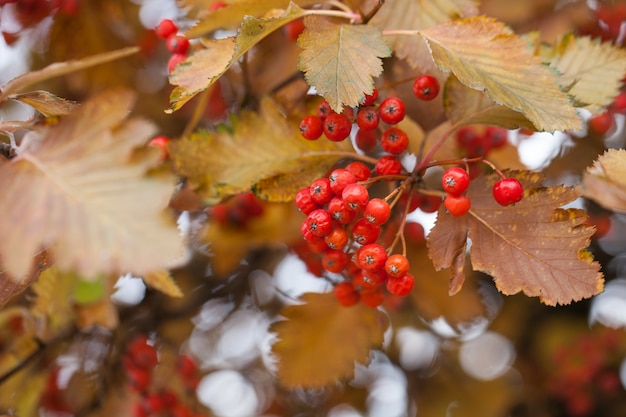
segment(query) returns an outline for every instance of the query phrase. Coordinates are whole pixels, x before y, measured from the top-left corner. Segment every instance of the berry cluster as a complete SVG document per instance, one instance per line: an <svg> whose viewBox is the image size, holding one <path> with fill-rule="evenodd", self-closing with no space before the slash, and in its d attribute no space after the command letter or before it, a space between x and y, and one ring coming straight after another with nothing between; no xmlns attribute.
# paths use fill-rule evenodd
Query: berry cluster
<svg viewBox="0 0 626 417"><path fill-rule="evenodd" d="M485 129L481 129L477 126L467 125L458 129L455 134L456 143L462 151L466 157L471 158L482 157L486 157L491 150L501 148L507 144L508 138L507 130L501 127L489 126Z"/></svg>
<svg viewBox="0 0 626 417"><path fill-rule="evenodd" d="M80 4L79 0L0 0L0 10L1 20L11 21L19 24L20 28L14 32L2 32L3 37L7 45L12 45L19 37L23 30L38 25L44 18L60 13L69 16L74 16L78 13Z"/></svg>
<svg viewBox="0 0 626 417"><path fill-rule="evenodd" d="M217 223L224 227L237 228L239 229L244 228L248 225L249 221L262 215L265 209L263 202L252 193L243 193L235 196L226 202L211 207L210 214Z"/></svg>
<svg viewBox="0 0 626 417"><path fill-rule="evenodd" d="M163 19L154 30L157 36L165 41L168 51L172 53L168 63L168 71L171 73L175 68L179 64L185 60L190 46L190 42L185 36L178 34L178 28L175 22L169 19Z"/></svg>

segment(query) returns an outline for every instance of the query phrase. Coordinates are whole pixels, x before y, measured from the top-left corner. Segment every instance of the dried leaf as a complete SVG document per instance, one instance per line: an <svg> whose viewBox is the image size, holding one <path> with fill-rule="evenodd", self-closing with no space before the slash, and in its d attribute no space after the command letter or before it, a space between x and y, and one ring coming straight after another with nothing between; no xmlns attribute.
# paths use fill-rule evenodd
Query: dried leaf
<svg viewBox="0 0 626 417"><path fill-rule="evenodd" d="M310 16L305 19L305 30L298 39L298 45L303 49L298 64L298 68L305 73L305 77L309 85L314 86L319 94L323 95L334 111L341 112L344 105L351 106L356 106L365 98L365 94L370 94L374 87L373 78L382 73L382 58L390 56L391 50L382 37L382 32L376 27L365 25L335 24L326 19L316 16Z"/></svg>
<svg viewBox="0 0 626 417"><path fill-rule="evenodd" d="M494 101L522 113L540 130L552 131L557 130L580 129L582 125L574 107L570 104L567 95L559 89L557 75L544 65L542 60L534 55L524 40L513 33L500 22L485 17L458 20L438 25L420 32L428 44L434 60L438 67L445 71L451 71L464 84L474 89L482 91Z"/></svg>
<svg viewBox="0 0 626 417"><path fill-rule="evenodd" d="M440 0L436 1L422 0L397 0L392 2L386 2L369 23L383 30L387 29L402 30L420 30L461 17L470 17L478 14L478 9L472 0ZM401 35L393 36L386 36L389 44L398 58L406 60L411 67L419 68L423 71L428 71L432 63L429 52L425 44L417 37Z"/></svg>
<svg viewBox="0 0 626 417"><path fill-rule="evenodd" d="M513 206L501 207L494 201L491 189L499 176L495 174L478 178L472 181L468 195L472 202L472 208L469 214L458 218L440 210L436 224L429 236L429 254L437 270L460 265L465 261L465 246L468 237L472 242L470 252L473 269L484 272L494 277L496 285L501 292L508 295L522 291L529 296L539 296L542 302L549 305L566 304L590 297L602 291L604 280L599 265L585 249L594 230L582 224L586 218L585 211L559 208L580 196L573 188L560 186L538 187L543 178L540 174L526 171L514 175L524 184L525 192L523 200Z"/></svg>
<svg viewBox="0 0 626 417"><path fill-rule="evenodd" d="M30 286L39 276L42 270L48 267L50 262L48 252L44 251L36 255L33 261L33 265L31 271L25 277L17 278L9 276L7 272L3 270L0 270L0 308L2 308L11 298L20 293Z"/></svg>
<svg viewBox="0 0 626 417"><path fill-rule="evenodd" d="M250 191L253 187L256 194L265 199L272 201L286 201L292 199L298 190L326 172L331 165L341 158L351 155L354 151L349 141L336 143L326 140L310 141L303 139L300 135L297 122L286 119L270 99L264 99L261 104L260 113L247 111L242 113L241 118L234 123L232 135L226 132L206 133L197 133L188 138L171 143L170 152L175 165L181 174L187 177L198 192L210 200L216 201L226 196Z"/></svg>
<svg viewBox="0 0 626 417"><path fill-rule="evenodd" d="M626 150L622 149L610 149L598 158L590 168L584 173L582 183L582 192L584 196L593 200L604 207L608 209L620 212L626 212Z"/></svg>
<svg viewBox="0 0 626 417"><path fill-rule="evenodd" d="M279 340L274 344L272 349L278 360L278 377L285 386L292 387L318 388L351 378L354 374L354 363L368 363L370 350L382 346L384 332L387 326L387 319L380 311L358 304L351 307L345 307L339 304L332 293L321 294L307 293L302 297L305 304L288 306L280 312L287 320L278 322L271 327L271 331L276 333Z"/></svg>
<svg viewBox="0 0 626 417"><path fill-rule="evenodd" d="M148 286L157 290L169 296L178 298L184 296L181 290L172 277L168 270L158 270L144 275L143 280Z"/></svg>
<svg viewBox="0 0 626 417"><path fill-rule="evenodd" d="M21 102L32 107L46 117L66 115L70 113L77 107L77 103L72 101L61 98L49 92L40 90L19 94L13 94L6 98Z"/></svg>
<svg viewBox="0 0 626 417"><path fill-rule="evenodd" d="M171 108L169 112L176 111L197 94L207 89L251 48L271 33L287 23L303 16L305 11L291 2L288 9L278 17L266 18L256 18L245 15L236 37L210 41L205 44L206 49L202 49L194 53L174 70L170 77L170 83L176 86L170 96Z"/></svg>
<svg viewBox="0 0 626 417"><path fill-rule="evenodd" d="M599 113L614 100L619 93L623 77L626 72L626 51L607 42L601 43L597 40L593 40L588 37L577 37L570 35L565 37L556 47L554 52L556 56L550 62L551 66L557 69L560 74L560 85L572 95L578 106L587 108L591 113Z"/></svg>
<svg viewBox="0 0 626 417"><path fill-rule="evenodd" d="M50 336L55 334L71 325L75 318L73 308L74 304L73 299L73 295L79 278L75 273L69 272L61 272L54 266L42 272L37 281L32 286L32 291L34 294L34 300L30 309L32 316L40 321L37 327L38 331L38 336L45 340Z"/></svg>
<svg viewBox="0 0 626 417"><path fill-rule="evenodd" d="M143 144L155 129L148 122L137 119L124 121L131 107L133 94L120 90L107 93L87 102L57 125L41 132L41 141L23 141L17 157L0 166L0 187L5 191L0 206L3 216L0 220L0 255L9 274L15 277L23 277L29 270L32 257L39 250L49 247L58 267L64 270L75 270L85 277L93 277L100 273L132 273L140 275L146 272L165 267L182 254L182 239L175 227L163 213L173 189L173 181L168 178L146 178L143 173L158 162L159 154L155 152L140 160L129 160L135 147Z"/></svg>

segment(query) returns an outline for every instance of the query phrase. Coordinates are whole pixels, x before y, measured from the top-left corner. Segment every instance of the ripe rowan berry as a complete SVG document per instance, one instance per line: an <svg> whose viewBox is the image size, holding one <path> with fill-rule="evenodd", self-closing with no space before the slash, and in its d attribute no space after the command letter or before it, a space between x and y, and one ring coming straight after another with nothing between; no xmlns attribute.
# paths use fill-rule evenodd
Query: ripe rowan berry
<svg viewBox="0 0 626 417"><path fill-rule="evenodd" d="M383 304L385 297L384 290L380 287L369 287L363 288L360 292L360 301L367 306L371 308L375 308Z"/></svg>
<svg viewBox="0 0 626 417"><path fill-rule="evenodd" d="M187 54L182 54L176 53L178 54L173 54L170 58L168 62L168 72L171 73L175 70L175 68L187 58Z"/></svg>
<svg viewBox="0 0 626 417"><path fill-rule="evenodd" d="M318 105L317 110L317 115L324 121L327 117L328 116L333 113L329 103L325 100L324 100Z"/></svg>
<svg viewBox="0 0 626 417"><path fill-rule="evenodd" d="M288 39L289 39L293 42L296 42L300 34L304 31L305 27L302 18L299 18L290 22L283 26L283 30Z"/></svg>
<svg viewBox="0 0 626 417"><path fill-rule="evenodd" d="M444 205L450 214L456 217L459 217L464 215L470 210L471 204L470 200L467 196L461 195L462 196L447 195L444 200Z"/></svg>
<svg viewBox="0 0 626 417"><path fill-rule="evenodd" d="M298 209L303 213L307 215L312 211L316 209L321 208L312 198L310 190L310 187L306 187L297 192L295 199L295 203Z"/></svg>
<svg viewBox="0 0 626 417"><path fill-rule="evenodd" d="M428 101L432 100L438 96L440 89L440 85L438 79L428 74L424 74L416 78L413 84L413 90L414 94L417 98L421 100Z"/></svg>
<svg viewBox="0 0 626 417"><path fill-rule="evenodd" d="M405 116L405 111L406 111L404 102L400 98L396 97L390 97L382 101L379 107L379 116L385 123L390 124L396 124L400 122Z"/></svg>
<svg viewBox="0 0 626 417"><path fill-rule="evenodd" d="M356 216L357 212L349 208L347 203L341 197L335 197L331 199L328 205L328 210L333 220L337 221L341 224L347 224L352 222Z"/></svg>
<svg viewBox="0 0 626 417"><path fill-rule="evenodd" d="M499 148L507 144L508 138L507 130L500 127L490 126L486 128L484 135L487 139L490 148L493 149Z"/></svg>
<svg viewBox="0 0 626 417"><path fill-rule="evenodd" d="M442 201L441 197L419 193L418 192L419 202L419 209L425 213L432 213L437 212L440 206Z"/></svg>
<svg viewBox="0 0 626 417"><path fill-rule="evenodd" d="M377 224L371 223L364 218L361 218L353 225L351 233L352 233L352 239L357 243L361 245L365 245L373 243L377 240L380 235L381 231L381 227Z"/></svg>
<svg viewBox="0 0 626 417"><path fill-rule="evenodd" d="M407 273L399 277L389 277L386 283L386 287L388 291L392 294L399 296L405 296L409 294L413 288L414 284L414 279L413 274Z"/></svg>
<svg viewBox="0 0 626 417"><path fill-rule="evenodd" d="M362 270L363 280L365 282L368 284L366 287L375 287L380 286L386 282L388 278L388 276L383 267L379 269L375 270Z"/></svg>
<svg viewBox="0 0 626 417"><path fill-rule="evenodd" d="M345 281L340 283L336 284L333 291L335 296L339 303L346 307L354 305L358 302L360 297L358 293L350 282Z"/></svg>
<svg viewBox="0 0 626 417"><path fill-rule="evenodd" d="M365 99L364 97L363 101L359 104L364 107L373 105L377 99L379 94L378 90L374 86L372 93L370 94L365 94Z"/></svg>
<svg viewBox="0 0 626 417"><path fill-rule="evenodd" d="M348 264L349 260L348 255L344 251L331 249L332 250L327 250L322 258L322 265L325 270L329 272L338 273L342 272Z"/></svg>
<svg viewBox="0 0 626 417"><path fill-rule="evenodd" d="M613 126L614 124L614 119L613 115L610 111L606 111L603 113L598 115L594 115L589 121L589 128L591 132L599 136L606 135Z"/></svg>
<svg viewBox="0 0 626 417"><path fill-rule="evenodd" d="M408 222L405 224L404 233L406 238L408 242L415 244L422 244L426 241L425 236L425 230L421 223L415 222Z"/></svg>
<svg viewBox="0 0 626 417"><path fill-rule="evenodd" d="M358 127L363 130L372 130L377 128L379 124L379 118L378 111L373 107L365 107L360 109L357 115L357 119L356 119Z"/></svg>
<svg viewBox="0 0 626 417"><path fill-rule="evenodd" d="M350 134L352 124L348 118L345 115L336 113L330 113L326 118L323 123L323 130L325 134L329 140L337 142L342 141L347 138Z"/></svg>
<svg viewBox="0 0 626 417"><path fill-rule="evenodd" d="M152 146L157 148L160 149L161 153L161 159L164 160L168 158L169 154L168 145L169 147L170 140L168 137L164 136L156 136L148 142L148 146Z"/></svg>
<svg viewBox="0 0 626 417"><path fill-rule="evenodd" d="M358 148L364 152L368 152L375 148L377 144L378 140L379 132L376 130L369 130L359 129L356 134L355 139L355 143Z"/></svg>
<svg viewBox="0 0 626 417"><path fill-rule="evenodd" d="M350 171L355 175L356 181L365 181L371 177L371 172L368 166L362 162L358 161L350 162L345 168Z"/></svg>
<svg viewBox="0 0 626 417"><path fill-rule="evenodd" d="M341 196L344 188L348 185L356 182L356 178L352 172L344 168L339 168L332 171L328 178L330 183L330 188L333 193L338 196Z"/></svg>
<svg viewBox="0 0 626 417"><path fill-rule="evenodd" d="M387 155L379 158L374 168L377 175L397 175L401 174L402 170L402 165L400 161L397 157L391 155Z"/></svg>
<svg viewBox="0 0 626 417"><path fill-rule="evenodd" d="M378 244L372 243L364 245L362 248L360 248L357 253L358 263L364 271L375 271L383 269L387 260L387 256L386 251L384 247Z"/></svg>
<svg viewBox="0 0 626 417"><path fill-rule="evenodd" d="M345 247L349 239L349 237L345 229L341 227L335 227L324 239L325 242L330 249L341 250Z"/></svg>
<svg viewBox="0 0 626 417"><path fill-rule="evenodd" d="M370 199L364 209L363 217L368 221L379 225L384 224L389 218L391 214L391 209L389 205L385 200L378 198L373 198L375 199Z"/></svg>
<svg viewBox="0 0 626 417"><path fill-rule="evenodd" d="M443 190L449 194L454 196L458 196L462 194L466 191L468 187L470 182L470 178L468 173L462 168L458 167L454 167L446 170L443 175L441 181Z"/></svg>
<svg viewBox="0 0 626 417"><path fill-rule="evenodd" d="M323 237L329 234L332 229L332 220L330 214L326 210L322 209L316 209L311 212L308 216L306 220L307 227L309 228L313 235Z"/></svg>
<svg viewBox="0 0 626 417"><path fill-rule="evenodd" d="M515 178L510 177L508 178L503 178L495 183L493 189L493 195L495 200L502 206L507 206L518 202L522 200L524 191L521 183Z"/></svg>
<svg viewBox="0 0 626 417"><path fill-rule="evenodd" d="M359 211L365 207L369 200L369 194L367 189L363 185L356 183L346 185L342 192L342 198L347 204L348 209L354 211Z"/></svg>
<svg viewBox="0 0 626 417"><path fill-rule="evenodd" d="M314 202L321 205L325 204L329 202L333 196L333 193L331 189L330 181L327 177L323 177L315 180L311 183L310 190L311 197Z"/></svg>
<svg viewBox="0 0 626 417"><path fill-rule="evenodd" d="M299 129L302 136L306 139L311 140L315 140L322 136L323 130L323 124L322 119L315 115L309 115L304 117L300 124Z"/></svg>
<svg viewBox="0 0 626 417"><path fill-rule="evenodd" d="M168 19L164 19L159 23L155 29L155 32L158 37L162 39L167 39L171 36L176 34L178 32L178 28L176 24L172 20Z"/></svg>
<svg viewBox="0 0 626 417"><path fill-rule="evenodd" d="M394 254L389 256L384 264L384 268L389 277L399 277L407 273L410 265L408 259L404 255L398 254Z"/></svg>
<svg viewBox="0 0 626 417"><path fill-rule="evenodd" d="M189 48L190 44L189 40L185 36L179 35L172 35L167 38L166 43L167 48L171 53L176 54L186 54Z"/></svg>
<svg viewBox="0 0 626 417"><path fill-rule="evenodd" d="M408 136L405 131L399 128L395 127L391 127L383 132L381 141L381 145L384 151L394 155L398 155L404 152L408 148L409 140Z"/></svg>

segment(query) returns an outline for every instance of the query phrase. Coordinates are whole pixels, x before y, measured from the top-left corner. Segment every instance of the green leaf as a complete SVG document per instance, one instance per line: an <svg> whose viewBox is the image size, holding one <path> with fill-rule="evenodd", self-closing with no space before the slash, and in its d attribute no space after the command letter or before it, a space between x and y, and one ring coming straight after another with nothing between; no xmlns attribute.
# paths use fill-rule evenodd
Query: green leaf
<svg viewBox="0 0 626 417"><path fill-rule="evenodd" d="M438 67L445 71L450 71L464 84L474 89L482 91L494 101L521 113L531 121L538 130L552 131L557 130L581 129L582 123L566 94L559 89L557 75L545 65L541 59L534 55L524 40L513 33L500 22L490 18L480 17L459 20L438 25L420 32L428 44L434 60Z"/></svg>
<svg viewBox="0 0 626 417"><path fill-rule="evenodd" d="M298 122L286 118L271 100L263 99L259 114L249 111L244 111L239 119L235 121L232 134L227 132L197 133L188 138L170 144L170 153L177 170L183 175L187 177L196 190L208 200L217 201L226 196L254 190L258 196L271 201L287 201L292 199L300 188L310 184L312 180L326 173L329 167L339 159L355 154L350 141L332 142L323 138L316 141L305 140L299 135Z"/></svg>
<svg viewBox="0 0 626 417"><path fill-rule="evenodd" d="M305 77L309 85L315 87L318 93L324 96L334 111L341 112L344 105L351 106L356 106L365 99L365 94L372 93L374 86L373 78L379 75L383 71L381 58L391 56L391 50L382 38L381 30L372 26L340 24L335 24L326 19L316 16L308 16L304 21L306 29L298 39L298 44L303 50L298 61L298 68L305 73Z"/></svg>
<svg viewBox="0 0 626 417"><path fill-rule="evenodd" d="M77 304L90 304L100 300L106 294L106 290L103 281L105 278L102 276L94 280L87 281L81 279L77 280L74 292L74 299Z"/></svg>

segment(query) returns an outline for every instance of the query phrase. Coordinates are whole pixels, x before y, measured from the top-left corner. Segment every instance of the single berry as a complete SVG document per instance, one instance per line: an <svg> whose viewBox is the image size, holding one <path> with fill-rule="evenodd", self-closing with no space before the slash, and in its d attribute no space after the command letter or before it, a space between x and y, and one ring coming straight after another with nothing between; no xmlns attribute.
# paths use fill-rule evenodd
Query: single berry
<svg viewBox="0 0 626 417"><path fill-rule="evenodd" d="M128 381L132 388L139 392L145 392L147 389L151 381L151 373L147 370L139 368L130 367L125 370Z"/></svg>
<svg viewBox="0 0 626 417"><path fill-rule="evenodd" d="M405 131L399 128L395 127L391 127L383 132L381 141L381 145L384 151L391 154L398 155L404 152L408 148L409 140L408 136Z"/></svg>
<svg viewBox="0 0 626 417"><path fill-rule="evenodd" d="M346 203L349 210L355 211L359 211L365 207L369 200L369 194L367 188L360 184L356 183L346 185L342 192L342 198Z"/></svg>
<svg viewBox="0 0 626 417"><path fill-rule="evenodd" d="M361 245L365 245L373 243L377 240L381 233L381 228L378 224L371 223L364 218L361 218L353 225L352 230L352 239L357 243Z"/></svg>
<svg viewBox="0 0 626 417"><path fill-rule="evenodd" d="M147 337L140 335L135 338L128 346L128 352L133 365L144 370L151 370L158 362L158 356L155 347L149 344Z"/></svg>
<svg viewBox="0 0 626 417"><path fill-rule="evenodd" d="M346 230L341 227L335 227L324 239L325 242L330 249L341 250L345 247L348 242L349 238L348 234L347 234Z"/></svg>
<svg viewBox="0 0 626 417"><path fill-rule="evenodd" d="M413 274L407 273L399 277L389 277L386 283L386 287L389 292L394 295L401 296L405 296L409 294L413 288L414 284L414 279Z"/></svg>
<svg viewBox="0 0 626 417"><path fill-rule="evenodd" d="M360 293L360 301L367 306L371 308L376 308L381 305L382 305L385 299L385 293L381 287L371 287L367 288L363 288Z"/></svg>
<svg viewBox="0 0 626 417"><path fill-rule="evenodd" d="M334 195L331 189L330 179L323 177L315 180L311 183L310 190L311 197L314 202L321 205L328 203Z"/></svg>
<svg viewBox="0 0 626 417"><path fill-rule="evenodd" d="M356 181L365 181L371 177L371 172L368 166L362 162L358 161L350 162L345 168L350 171L355 175Z"/></svg>
<svg viewBox="0 0 626 417"><path fill-rule="evenodd" d="M167 48L171 53L176 54L186 54L189 48L190 44L189 40L185 36L179 35L172 35L166 39L166 44Z"/></svg>
<svg viewBox="0 0 626 417"><path fill-rule="evenodd" d="M365 94L365 98L363 100L360 104L363 107L370 106L374 104L378 97L378 91L374 86L374 88L371 94Z"/></svg>
<svg viewBox="0 0 626 417"><path fill-rule="evenodd" d="M352 172L344 168L339 168L332 171L328 178L329 179L331 191L337 196L341 196L344 188L348 185L356 182L356 178Z"/></svg>
<svg viewBox="0 0 626 417"><path fill-rule="evenodd" d="M495 149L500 148L506 145L508 140L508 134L506 129L500 127L490 126L486 130L484 135L487 139L490 148Z"/></svg>
<svg viewBox="0 0 626 417"><path fill-rule="evenodd" d="M342 272L348 264L349 260L348 255L344 251L332 249L327 251L322 258L322 265L325 270L329 272L338 273Z"/></svg>
<svg viewBox="0 0 626 417"><path fill-rule="evenodd" d="M357 115L356 121L359 128L363 130L372 130L377 128L379 124L379 115L377 110L373 107L365 107L360 109Z"/></svg>
<svg viewBox="0 0 626 417"><path fill-rule="evenodd" d="M158 148L161 152L161 159L163 160L167 159L169 155L168 146L170 142L169 138L165 136L157 136L155 137L149 141L148 145L151 146Z"/></svg>
<svg viewBox="0 0 626 417"><path fill-rule="evenodd" d="M313 235L323 237L327 235L331 232L332 228L332 222L331 215L326 210L320 209L316 209L309 214L306 220L307 227L309 228Z"/></svg>
<svg viewBox="0 0 626 417"><path fill-rule="evenodd" d="M442 201L441 197L436 196L432 195L429 195L418 193L419 201L419 208L422 212L427 213L432 213L437 212L440 206Z"/></svg>
<svg viewBox="0 0 626 417"><path fill-rule="evenodd" d="M141 404L144 409L148 412L148 415L158 414L165 410L166 406L165 402L160 394L154 393L150 393L142 399Z"/></svg>
<svg viewBox="0 0 626 417"><path fill-rule="evenodd" d="M329 140L337 142L342 141L347 138L350 134L352 124L348 118L344 114L332 113L326 117L323 123L323 130L325 134Z"/></svg>
<svg viewBox="0 0 626 417"><path fill-rule="evenodd" d="M454 167L446 170L443 175L441 181L443 190L449 194L454 196L458 196L462 194L466 191L468 187L470 182L470 178L468 173L462 168L458 167Z"/></svg>
<svg viewBox="0 0 626 417"><path fill-rule="evenodd" d="M454 216L459 217L465 215L469 210L471 206L471 201L467 196L461 195L462 196L447 195L444 200L444 205L448 212Z"/></svg>
<svg viewBox="0 0 626 417"><path fill-rule="evenodd" d="M324 121L329 115L333 113L329 103L325 100L324 100L318 105L317 110L317 115Z"/></svg>
<svg viewBox="0 0 626 417"><path fill-rule="evenodd" d="M613 115L610 111L606 111L603 113L598 115L594 115L589 121L589 127L590 131L596 135L601 136L606 135L610 131L614 124L614 119Z"/></svg>
<svg viewBox="0 0 626 417"><path fill-rule="evenodd" d="M292 41L292 42L296 42L300 34L304 31L305 27L302 18L291 21L284 26L283 25L283 30L288 39Z"/></svg>
<svg viewBox="0 0 626 417"><path fill-rule="evenodd" d="M339 283L335 286L333 291L335 296L339 303L346 307L352 306L358 302L360 297L358 292L354 288L350 282L346 281Z"/></svg>
<svg viewBox="0 0 626 417"><path fill-rule="evenodd" d="M393 277L397 278L407 273L409 269L409 262L407 258L403 255L399 254L393 254L387 258L384 267L389 277Z"/></svg>
<svg viewBox="0 0 626 417"><path fill-rule="evenodd" d="M167 39L171 36L176 34L178 32L178 28L176 24L172 20L168 19L163 19L158 25L155 29L155 32L158 37L162 39Z"/></svg>
<svg viewBox="0 0 626 417"><path fill-rule="evenodd" d="M455 138L458 145L462 148L468 148L471 144L475 142L479 136L475 129L471 126L461 126L455 133Z"/></svg>
<svg viewBox="0 0 626 417"><path fill-rule="evenodd" d="M507 206L518 202L522 200L524 191L521 182L515 178L510 177L499 180L495 183L493 189L493 195L495 200L502 206Z"/></svg>
<svg viewBox="0 0 626 417"><path fill-rule="evenodd" d="M333 219L341 224L349 224L355 219L357 212L349 208L347 203L342 198L338 197L333 197L328 205L328 211Z"/></svg>
<svg viewBox="0 0 626 417"><path fill-rule="evenodd" d="M183 354L178 357L176 363L176 370L181 376L186 377L196 376L198 372L198 366L195 360L191 356Z"/></svg>
<svg viewBox="0 0 626 417"><path fill-rule="evenodd" d="M369 130L359 129L356 134L355 139L355 143L358 148L364 152L368 152L375 148L377 144L378 140L379 132L376 130Z"/></svg>
<svg viewBox="0 0 626 417"><path fill-rule="evenodd" d="M391 214L391 209L389 205L385 200L378 198L370 199L364 209L363 217L368 221L379 225L384 224L389 218Z"/></svg>
<svg viewBox="0 0 626 417"><path fill-rule="evenodd" d="M400 161L397 157L391 155L387 155L379 158L374 168L377 175L397 175L401 174L402 170L402 165Z"/></svg>
<svg viewBox="0 0 626 417"><path fill-rule="evenodd" d="M315 140L322 136L323 130L323 123L320 117L313 115L308 115L302 119L299 127L301 135L306 139L311 140Z"/></svg>
<svg viewBox="0 0 626 417"><path fill-rule="evenodd" d="M364 246L358 250L357 255L358 259L358 263L364 271L376 271L381 269L385 267L385 263L387 260L387 256L385 248L378 244L372 243Z"/></svg>
<svg viewBox="0 0 626 417"><path fill-rule="evenodd" d="M299 210L306 215L307 215L312 211L321 207L311 197L310 187L305 187L298 192L295 197L295 203Z"/></svg>
<svg viewBox="0 0 626 417"><path fill-rule="evenodd" d="M609 111L616 113L622 113L626 112L626 92L621 92L614 100L612 104L609 107Z"/></svg>
<svg viewBox="0 0 626 417"><path fill-rule="evenodd" d="M179 64L186 60L187 56L186 54L173 54L170 58L168 62L168 73L172 73Z"/></svg>
<svg viewBox="0 0 626 417"><path fill-rule="evenodd" d="M421 223L415 222L408 222L405 224L404 233L406 238L408 242L415 244L422 244L426 242L425 234L425 230Z"/></svg>
<svg viewBox="0 0 626 417"><path fill-rule="evenodd" d="M428 101L432 100L438 96L440 89L440 85L438 79L430 75L426 74L420 76L415 79L413 86L413 91L416 97L421 100Z"/></svg>
<svg viewBox="0 0 626 417"><path fill-rule="evenodd" d="M405 104L400 98L396 97L390 97L382 101L379 107L379 116L385 123L390 124L396 124L400 122L405 116Z"/></svg>
<svg viewBox="0 0 626 417"><path fill-rule="evenodd" d="M367 287L376 287L380 286L386 282L388 278L388 276L383 267L379 269L375 270L369 270L363 269L362 271L363 277L363 281L368 284Z"/></svg>

